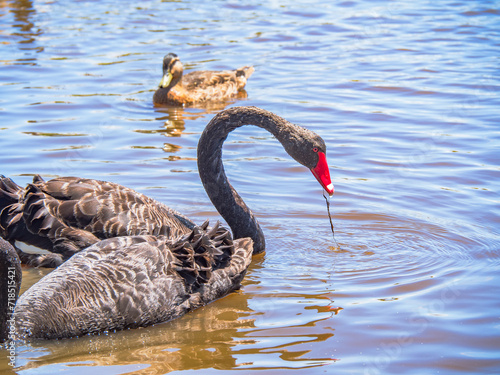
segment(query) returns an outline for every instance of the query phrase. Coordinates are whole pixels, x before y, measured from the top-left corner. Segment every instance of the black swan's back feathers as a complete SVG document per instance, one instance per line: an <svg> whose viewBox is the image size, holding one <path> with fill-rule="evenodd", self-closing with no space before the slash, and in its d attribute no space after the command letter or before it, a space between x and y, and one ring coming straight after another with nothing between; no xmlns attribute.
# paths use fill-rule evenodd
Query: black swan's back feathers
<svg viewBox="0 0 500 375"><path fill-rule="evenodd" d="M73 177L56 178L46 182L39 176L35 176L33 182L23 189L8 178L2 177L0 181L0 235L10 241L19 241L61 254L65 260L75 253L103 239L122 236L149 234L175 237L188 232L195 226L190 220L161 203L131 189L109 182Z"/></svg>
<svg viewBox="0 0 500 375"><path fill-rule="evenodd" d="M251 260L252 244L251 239L232 240L229 232L218 224L209 230L207 221L200 227L196 227L189 233L176 240L170 240L163 236L153 236L149 235L117 237L101 241L77 254L33 286L19 299L16 311L19 338L26 339L30 337L47 338L59 338L77 336L89 333L145 326L170 320L222 296L239 287L241 281Z"/></svg>
<svg viewBox="0 0 500 375"><path fill-rule="evenodd" d="M208 219L200 228L196 227L191 233L183 236L172 244L172 251L176 256L175 269L184 279L190 290L192 291L208 281L212 276L212 272L218 269L226 267L234 252L234 245L230 233L227 229L220 227L218 221L213 228L206 232L204 232L208 226Z"/></svg>
<svg viewBox="0 0 500 375"><path fill-rule="evenodd" d="M49 239L37 235L30 232L27 228L24 218L23 208L24 210L23 198L25 193L24 189L19 186L10 179L0 174L0 236L8 241L13 242L21 238L23 242L29 243L45 249L51 247L51 243Z"/></svg>

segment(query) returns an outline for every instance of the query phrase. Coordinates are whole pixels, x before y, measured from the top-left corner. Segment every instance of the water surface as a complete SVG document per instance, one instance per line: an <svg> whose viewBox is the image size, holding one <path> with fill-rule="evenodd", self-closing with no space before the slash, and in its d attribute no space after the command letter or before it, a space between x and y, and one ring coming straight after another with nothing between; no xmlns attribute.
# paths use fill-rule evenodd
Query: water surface
<svg viewBox="0 0 500 375"><path fill-rule="evenodd" d="M267 132L254 127L243 127L228 138L223 151L228 177L260 220L267 239L267 253L254 258L241 290L177 320L148 328L52 342L38 341L18 347L15 372L22 375L55 373L94 374L221 374L236 370L242 373L287 374L361 373L366 374L491 374L500 372L500 166L499 1L293 1L133 2L105 1L8 1L0 3L0 172L24 186L37 172L45 178L70 175L108 180L128 186L166 203L200 223L219 218L203 190L197 174L196 145L204 126L219 110L236 105L257 105L313 130L325 138L336 193L331 202L338 250L334 245L320 187L308 170L296 164ZM187 69L226 69L253 64L256 70L246 88L247 98L199 108L154 108L151 98L160 79L162 57L169 52L178 53ZM26 269L23 273L23 291L48 271ZM10 371L5 350L0 350L0 371Z"/></svg>

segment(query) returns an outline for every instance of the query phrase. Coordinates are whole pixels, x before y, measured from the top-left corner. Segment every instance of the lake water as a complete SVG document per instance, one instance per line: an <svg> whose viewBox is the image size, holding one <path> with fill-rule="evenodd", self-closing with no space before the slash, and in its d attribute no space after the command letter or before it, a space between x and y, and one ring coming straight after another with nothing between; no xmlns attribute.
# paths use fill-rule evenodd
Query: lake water
<svg viewBox="0 0 500 375"><path fill-rule="evenodd" d="M135 189L170 205L200 223L218 218L198 179L195 147L205 125L224 105L191 108L154 108L151 97L160 80L162 57L169 52L177 52L187 69L222 70L252 64L256 70L246 86L247 96L224 106L257 105L313 130L325 138L335 191L331 207L339 249L335 248L320 186L309 171L294 162L270 134L253 126L234 131L225 144L224 159L229 178L259 219L267 238L267 252L254 258L241 290L172 322L147 328L54 342L40 341L18 346L15 372L22 375L63 373L72 374L224 374L237 370L243 374L500 374L500 1L409 1L193 1L0 1L0 172L24 186L37 172L45 178L72 175L112 181ZM48 271L26 268L23 273L23 291ZM10 373L6 350L0 349L0 373Z"/></svg>

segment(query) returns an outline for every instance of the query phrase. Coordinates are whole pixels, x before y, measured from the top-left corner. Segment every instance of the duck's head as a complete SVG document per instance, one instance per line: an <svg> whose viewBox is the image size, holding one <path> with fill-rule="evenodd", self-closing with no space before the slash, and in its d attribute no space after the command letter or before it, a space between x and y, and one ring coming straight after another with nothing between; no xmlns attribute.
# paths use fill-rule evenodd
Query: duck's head
<svg viewBox="0 0 500 375"><path fill-rule="evenodd" d="M169 53L164 57L163 62L163 76L161 81L159 85L160 88L171 88L179 82L182 77L183 71L183 66L177 55L173 53Z"/></svg>

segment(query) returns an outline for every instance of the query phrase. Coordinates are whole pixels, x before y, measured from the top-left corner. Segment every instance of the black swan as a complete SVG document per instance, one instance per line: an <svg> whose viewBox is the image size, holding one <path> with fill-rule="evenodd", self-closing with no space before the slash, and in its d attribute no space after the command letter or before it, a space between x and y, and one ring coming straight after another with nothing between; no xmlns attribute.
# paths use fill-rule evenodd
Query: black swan
<svg viewBox="0 0 500 375"><path fill-rule="evenodd" d="M106 238L136 235L163 235L173 239L192 231L195 225L192 221L163 204L133 190L114 183L73 177L63 177L45 181L38 175L24 190L8 178L0 176L0 236L14 244L18 241L50 251L48 255L35 255L18 252L22 262L36 266L56 266L77 252ZM286 150L296 161L310 169L323 188L331 195L334 191L326 159L326 146L321 137L309 130L293 124L270 112L254 107L233 107L217 114L204 129L198 144L198 168L201 180L207 193L215 207L230 227L235 239L249 237L253 240L253 254L265 251L264 235L253 214L227 180L222 161L222 145L229 133L239 127L246 125L254 125L266 129L278 139Z"/></svg>
<svg viewBox="0 0 500 375"><path fill-rule="evenodd" d="M180 105L197 103L209 101L223 101L236 97L239 91L243 90L248 78L253 74L254 68L250 66L243 67L235 70L219 71L197 71L189 73L183 76L183 66L177 55L173 53L170 53L163 58L163 77L158 88L153 97L153 103L161 105Z"/></svg>
<svg viewBox="0 0 500 375"><path fill-rule="evenodd" d="M221 297L238 288L251 261L252 251L252 240L248 238L232 241L229 231L217 225L210 229L207 221L200 227L195 226L191 232L173 241L163 236L131 236L117 237L100 241L77 254L42 279L17 298L21 279L20 261L12 245L0 238L0 342L16 340L45 339L60 339L95 333L147 326L171 320Z"/></svg>

